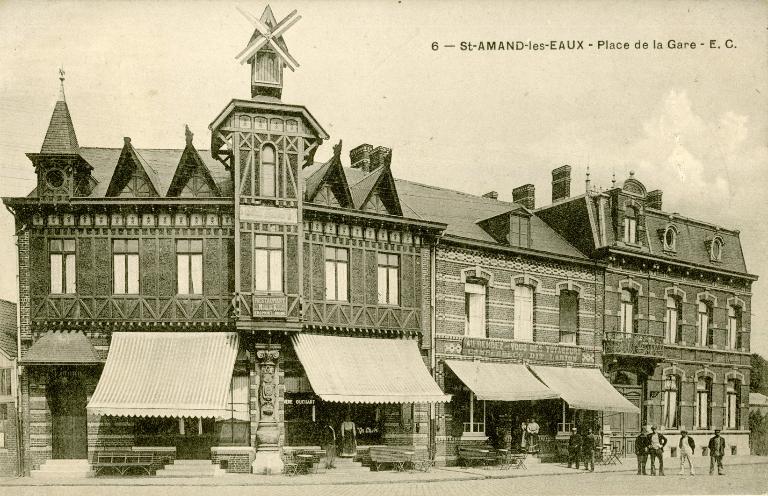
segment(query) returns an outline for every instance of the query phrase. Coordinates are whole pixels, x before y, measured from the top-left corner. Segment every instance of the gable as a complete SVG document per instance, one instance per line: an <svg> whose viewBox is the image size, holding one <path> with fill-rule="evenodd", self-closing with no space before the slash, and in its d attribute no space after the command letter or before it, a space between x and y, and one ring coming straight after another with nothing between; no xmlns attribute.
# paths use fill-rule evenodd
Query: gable
<svg viewBox="0 0 768 496"><path fill-rule="evenodd" d="M193 146L190 143L184 150L178 164L172 181L168 191L167 196L194 197L214 197L221 196L220 192L208 169Z"/></svg>
<svg viewBox="0 0 768 496"><path fill-rule="evenodd" d="M158 196L147 175L143 170L137 168L132 173L118 194L112 196L127 197L145 197Z"/></svg>
<svg viewBox="0 0 768 496"><path fill-rule="evenodd" d="M333 157L307 178L305 185L305 196L307 201L324 205L345 207L354 207L354 203L347 180L340 158L342 143L341 141L333 147L334 153Z"/></svg>
<svg viewBox="0 0 768 496"><path fill-rule="evenodd" d="M340 207L342 206L337 197L334 193L333 190L329 184L323 184L317 191L312 201L312 202L317 204L335 207Z"/></svg>
<svg viewBox="0 0 768 496"><path fill-rule="evenodd" d="M351 188L354 201L356 207L362 210L381 213L386 213L390 215L402 216L402 210L394 179L388 166L378 168L371 172L363 178Z"/></svg>
<svg viewBox="0 0 768 496"><path fill-rule="evenodd" d="M106 197L113 197L118 196L141 197L159 196L157 173L141 157L132 146L129 138L125 138L125 143L107 189Z"/></svg>

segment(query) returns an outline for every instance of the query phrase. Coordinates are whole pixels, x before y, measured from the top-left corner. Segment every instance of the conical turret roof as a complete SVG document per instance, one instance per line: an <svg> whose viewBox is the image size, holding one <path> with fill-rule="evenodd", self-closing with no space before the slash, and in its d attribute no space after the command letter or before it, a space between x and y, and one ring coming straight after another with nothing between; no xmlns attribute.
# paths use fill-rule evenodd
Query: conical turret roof
<svg viewBox="0 0 768 496"><path fill-rule="evenodd" d="M64 93L63 81L64 81L62 70L61 83L59 95L40 152L42 154L79 154L79 147L76 135Z"/></svg>

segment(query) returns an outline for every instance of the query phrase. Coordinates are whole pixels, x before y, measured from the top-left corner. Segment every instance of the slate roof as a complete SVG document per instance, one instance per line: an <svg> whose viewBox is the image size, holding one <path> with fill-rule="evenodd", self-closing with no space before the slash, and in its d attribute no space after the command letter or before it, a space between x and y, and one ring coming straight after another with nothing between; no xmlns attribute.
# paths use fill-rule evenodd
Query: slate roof
<svg viewBox="0 0 768 496"><path fill-rule="evenodd" d="M56 104L41 149L40 153L51 154L77 154L79 147L75 132L67 105L62 94Z"/></svg>
<svg viewBox="0 0 768 496"><path fill-rule="evenodd" d="M15 336L3 331L0 331L0 351L4 352L6 355L12 359L17 356L17 342Z"/></svg>
<svg viewBox="0 0 768 496"><path fill-rule="evenodd" d="M44 334L27 350L22 359L22 363L61 364L77 364L98 363L102 362L94 348L84 333L77 331L49 331Z"/></svg>

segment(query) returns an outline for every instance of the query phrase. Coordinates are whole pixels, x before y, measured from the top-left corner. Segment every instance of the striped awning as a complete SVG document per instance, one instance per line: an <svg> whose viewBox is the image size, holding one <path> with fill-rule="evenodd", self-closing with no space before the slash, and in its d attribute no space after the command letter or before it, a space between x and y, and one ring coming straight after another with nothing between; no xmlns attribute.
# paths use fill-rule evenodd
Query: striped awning
<svg viewBox="0 0 768 496"><path fill-rule="evenodd" d="M105 366L95 391L87 406L89 413L99 415L154 417L229 417L228 405L229 389L238 348L238 335L234 333L204 332L117 332L112 335L111 345Z"/></svg>
<svg viewBox="0 0 768 496"><path fill-rule="evenodd" d="M558 393L561 398L567 402L570 407L575 409L614 412L639 413L639 408L633 404L614 388L602 374L600 370L595 368L586 368L539 366L531 366L532 371L551 389Z"/></svg>
<svg viewBox="0 0 768 496"><path fill-rule="evenodd" d="M524 364L487 362L464 360L446 360L445 363L455 374L475 395L480 400L503 401L523 401L553 399L559 398L559 395L536 378Z"/></svg>
<svg viewBox="0 0 768 496"><path fill-rule="evenodd" d="M302 334L292 336L295 351L304 368L313 390L324 401L351 403L429 403L450 401L450 395L445 395L430 375L425 365L415 340L360 338Z"/></svg>

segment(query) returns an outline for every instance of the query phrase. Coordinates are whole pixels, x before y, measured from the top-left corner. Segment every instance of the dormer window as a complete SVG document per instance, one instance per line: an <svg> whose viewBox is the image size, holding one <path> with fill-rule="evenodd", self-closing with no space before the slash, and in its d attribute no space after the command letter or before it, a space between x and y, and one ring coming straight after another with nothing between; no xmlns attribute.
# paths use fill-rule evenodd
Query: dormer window
<svg viewBox="0 0 768 496"><path fill-rule="evenodd" d="M530 232L530 219L526 216L516 214L512 214L510 217L510 232L509 239L510 245L528 248L529 246Z"/></svg>
<svg viewBox="0 0 768 496"><path fill-rule="evenodd" d="M677 233L676 229L672 226L668 226L665 230L663 234L663 246L664 250L669 251L676 251Z"/></svg>
<svg viewBox="0 0 768 496"><path fill-rule="evenodd" d="M722 259L724 244L723 240L718 236L713 239L710 245L710 256L712 261L720 262Z"/></svg>
<svg viewBox="0 0 768 496"><path fill-rule="evenodd" d="M625 243L636 244L637 242L637 213L634 207L629 206L625 208L624 229L624 237L623 239Z"/></svg>

